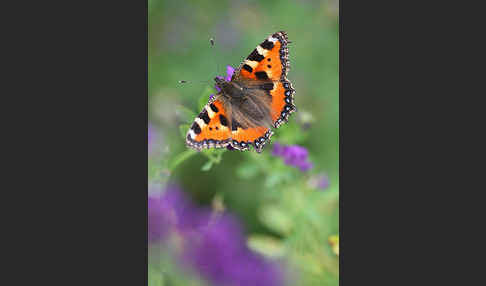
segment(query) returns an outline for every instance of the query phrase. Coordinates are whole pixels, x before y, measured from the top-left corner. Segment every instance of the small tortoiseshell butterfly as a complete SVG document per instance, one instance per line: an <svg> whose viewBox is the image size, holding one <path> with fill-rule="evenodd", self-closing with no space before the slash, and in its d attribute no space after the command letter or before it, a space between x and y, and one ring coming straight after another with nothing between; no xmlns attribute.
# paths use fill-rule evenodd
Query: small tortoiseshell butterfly
<svg viewBox="0 0 486 286"><path fill-rule="evenodd" d="M239 150L249 150L251 144L259 154L273 133L271 127L277 128L283 123L288 121L288 116L296 110L293 100L294 89L286 77L289 69L288 50L288 40L286 32L280 31L270 36L253 50L251 54L243 61L233 74L230 81L219 78L214 79L220 90L215 97L211 99L198 116L187 133L186 142L189 147L199 150L206 148L223 148L229 146Z"/></svg>

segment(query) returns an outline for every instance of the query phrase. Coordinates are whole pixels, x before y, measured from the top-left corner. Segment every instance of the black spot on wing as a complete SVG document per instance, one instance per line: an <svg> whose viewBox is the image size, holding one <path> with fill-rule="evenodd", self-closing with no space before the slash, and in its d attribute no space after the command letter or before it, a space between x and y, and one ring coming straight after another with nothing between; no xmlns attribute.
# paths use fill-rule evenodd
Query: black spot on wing
<svg viewBox="0 0 486 286"><path fill-rule="evenodd" d="M241 125L237 121L233 119L232 122L232 131L236 131L239 126L241 129Z"/></svg>
<svg viewBox="0 0 486 286"><path fill-rule="evenodd" d="M270 41L266 40L260 45L260 46L265 49L270 50L274 47L274 43Z"/></svg>
<svg viewBox="0 0 486 286"><path fill-rule="evenodd" d="M268 76L266 72L264 71L258 71L260 72L255 72L255 76L259 79L261 80L265 80L268 79Z"/></svg>
<svg viewBox="0 0 486 286"><path fill-rule="evenodd" d="M205 110L199 114L198 117L202 119L205 123L205 124L209 124L210 120L210 118L209 118L207 110L203 109Z"/></svg>
<svg viewBox="0 0 486 286"><path fill-rule="evenodd" d="M224 126L228 126L228 122L226 117L224 115L220 114L219 116L221 124Z"/></svg>
<svg viewBox="0 0 486 286"><path fill-rule="evenodd" d="M198 122L194 122L191 127L191 128L196 134L200 134L201 133L201 129L199 125L199 124L196 123Z"/></svg>
<svg viewBox="0 0 486 286"><path fill-rule="evenodd" d="M213 112L217 113L219 111L217 107L212 103L210 104L210 108L211 108Z"/></svg>
<svg viewBox="0 0 486 286"><path fill-rule="evenodd" d="M252 53L247 57L248 60L260 62L261 61L264 59L264 56L258 53L258 52L255 48Z"/></svg>
<svg viewBox="0 0 486 286"><path fill-rule="evenodd" d="M244 64L242 68L246 70L250 73L254 72L253 71L252 67L246 64Z"/></svg>

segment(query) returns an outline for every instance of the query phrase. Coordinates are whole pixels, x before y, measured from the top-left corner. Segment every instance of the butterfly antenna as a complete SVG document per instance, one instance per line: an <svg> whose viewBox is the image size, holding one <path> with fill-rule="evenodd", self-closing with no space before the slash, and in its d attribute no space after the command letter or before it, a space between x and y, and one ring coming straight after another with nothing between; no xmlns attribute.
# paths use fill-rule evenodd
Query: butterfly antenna
<svg viewBox="0 0 486 286"><path fill-rule="evenodd" d="M208 84L208 81L191 81L183 80L179 80L178 83L181 84L191 84L195 83L202 84Z"/></svg>
<svg viewBox="0 0 486 286"><path fill-rule="evenodd" d="M215 64L216 70L216 72L219 76L219 72L218 65L216 60L215 47L214 49L215 43L214 37L210 37L209 41L213 60ZM178 83L181 84L189 84L196 83L209 84L211 85L212 80L202 81L197 81L197 82L185 80L179 80Z"/></svg>

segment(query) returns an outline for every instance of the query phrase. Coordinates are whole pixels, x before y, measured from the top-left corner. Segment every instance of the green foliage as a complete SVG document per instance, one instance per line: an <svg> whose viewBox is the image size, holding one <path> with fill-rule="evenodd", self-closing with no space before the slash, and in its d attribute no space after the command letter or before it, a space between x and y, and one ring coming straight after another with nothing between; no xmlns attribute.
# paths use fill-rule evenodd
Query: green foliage
<svg viewBox="0 0 486 286"><path fill-rule="evenodd" d="M199 98L198 103L198 110L201 111L202 111L204 107L208 102L209 98L211 94L214 94L214 89L208 86L208 87L205 88L204 91Z"/></svg>
<svg viewBox="0 0 486 286"><path fill-rule="evenodd" d="M193 121L196 116L196 113L188 108L184 106L180 105L176 105L175 109L176 113L176 114L180 120L189 124L189 123Z"/></svg>
<svg viewBox="0 0 486 286"><path fill-rule="evenodd" d="M188 149L180 153L171 160L169 166L169 170L173 171L177 166L197 153L196 151L191 149Z"/></svg>
<svg viewBox="0 0 486 286"><path fill-rule="evenodd" d="M255 234L248 237L248 244L249 248L265 256L273 259L283 257L285 254L285 247L282 241L271 236Z"/></svg>

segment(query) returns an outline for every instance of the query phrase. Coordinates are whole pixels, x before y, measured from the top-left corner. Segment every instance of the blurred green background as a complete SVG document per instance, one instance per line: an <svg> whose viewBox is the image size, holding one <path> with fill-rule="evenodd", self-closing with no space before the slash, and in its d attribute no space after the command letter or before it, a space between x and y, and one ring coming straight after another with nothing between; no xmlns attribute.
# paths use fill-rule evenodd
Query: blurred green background
<svg viewBox="0 0 486 286"><path fill-rule="evenodd" d="M316 1L310 0L288 1L176 1L149 0L149 121L157 131L157 144L149 160L149 182L176 181L194 202L201 206L213 206L216 198L223 202L225 211L235 214L242 223L251 248L265 255L285 261L298 281L290 285L338 285L338 257L329 243L329 237L338 234L339 164L339 64L338 1ZM210 93L214 93L213 78L217 75L225 75L226 65L237 67L250 52L269 35L280 30L287 31L290 42L289 53L291 67L288 77L295 89L295 103L298 111L290 116L289 123L277 129L262 153L221 150L197 153L188 150L183 136L189 124L200 111L200 101L206 101ZM284 164L280 158L271 155L273 142L284 144L297 144L308 149L309 159L315 166L306 173ZM324 173L329 178L330 186L322 191L314 184ZM154 273L149 270L149 284L157 280ZM209 42L210 37L215 39L215 46L211 48ZM179 84L178 80L190 80L191 84ZM187 281L182 280L179 285L186 285Z"/></svg>

